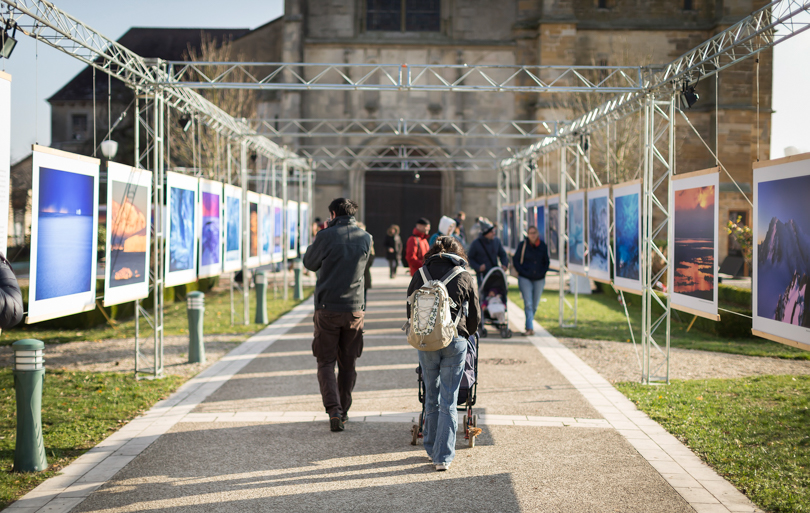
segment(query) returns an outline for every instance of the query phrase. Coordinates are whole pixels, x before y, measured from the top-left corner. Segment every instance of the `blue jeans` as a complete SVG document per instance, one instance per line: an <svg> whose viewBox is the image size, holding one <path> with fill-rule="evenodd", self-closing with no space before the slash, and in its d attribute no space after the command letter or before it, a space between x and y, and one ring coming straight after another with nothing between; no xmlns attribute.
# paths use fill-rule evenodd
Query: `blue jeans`
<svg viewBox="0 0 810 513"><path fill-rule="evenodd" d="M425 449L435 464L449 464L454 458L457 427L458 422L457 403L459 388L464 367L468 340L458 336L446 347L437 351L419 351L419 359L425 386L425 419L423 433Z"/></svg>
<svg viewBox="0 0 810 513"><path fill-rule="evenodd" d="M525 325L526 330L533 330L533 320L541 299L545 281L544 279L537 280L533 280L520 276L518 278L519 288L524 301Z"/></svg>

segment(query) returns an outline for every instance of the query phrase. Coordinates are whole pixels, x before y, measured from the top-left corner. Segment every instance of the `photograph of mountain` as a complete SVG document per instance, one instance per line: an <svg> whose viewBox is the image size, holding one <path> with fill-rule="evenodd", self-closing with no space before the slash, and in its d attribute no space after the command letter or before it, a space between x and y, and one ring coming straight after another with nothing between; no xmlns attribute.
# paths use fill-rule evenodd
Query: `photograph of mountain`
<svg viewBox="0 0 810 513"><path fill-rule="evenodd" d="M569 222L568 225L568 265L573 272L585 273L585 241L584 192L570 192L568 199Z"/></svg>
<svg viewBox="0 0 810 513"><path fill-rule="evenodd" d="M756 283L757 291L757 316L797 326L810 327L810 309L805 307L810 277L810 209L807 202L810 197L810 175L759 182L756 190L758 207L756 216L757 236L754 257L757 261Z"/></svg>
<svg viewBox="0 0 810 513"><path fill-rule="evenodd" d="M637 183L613 186L614 200L614 283L618 287L634 291L641 291L640 262L640 207L641 185Z"/></svg>
<svg viewBox="0 0 810 513"><path fill-rule="evenodd" d="M715 274L714 248L717 229L714 215L715 197L715 189L713 185L675 191L675 201L674 224L675 228L674 261L675 274L673 292L711 301L714 296Z"/></svg>
<svg viewBox="0 0 810 513"><path fill-rule="evenodd" d="M605 280L610 279L608 246L609 242L610 220L608 206L609 187L588 192L588 232L589 276Z"/></svg>
<svg viewBox="0 0 810 513"><path fill-rule="evenodd" d="M110 267L109 279L111 288L146 282L148 275L146 253L148 249L149 235L147 231L147 221L146 214L149 210L149 187L140 186L127 182L112 180L111 188L112 196L108 198L109 206L109 227L107 235L110 239L110 253L106 264Z"/></svg>

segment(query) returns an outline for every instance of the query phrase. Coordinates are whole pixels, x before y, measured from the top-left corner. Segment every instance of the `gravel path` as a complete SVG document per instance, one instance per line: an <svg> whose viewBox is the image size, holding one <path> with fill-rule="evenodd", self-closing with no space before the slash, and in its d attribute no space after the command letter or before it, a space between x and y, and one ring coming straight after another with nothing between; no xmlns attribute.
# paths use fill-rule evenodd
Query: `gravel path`
<svg viewBox="0 0 810 513"><path fill-rule="evenodd" d="M734 378L763 375L810 374L810 361L747 356L713 352L671 348L670 378L686 380L720 378ZM633 344L628 343L570 338L560 338L559 340L585 362L611 382L639 381L641 373ZM640 356L642 348L638 344L637 348Z"/></svg>

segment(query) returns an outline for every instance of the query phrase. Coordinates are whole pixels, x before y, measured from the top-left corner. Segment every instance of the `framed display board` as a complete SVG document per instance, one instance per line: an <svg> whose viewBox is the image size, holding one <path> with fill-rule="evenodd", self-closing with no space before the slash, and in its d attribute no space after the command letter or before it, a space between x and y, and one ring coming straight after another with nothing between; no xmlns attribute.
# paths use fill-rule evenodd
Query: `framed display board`
<svg viewBox="0 0 810 513"><path fill-rule="evenodd" d="M501 234L500 238L504 248L508 251L514 252L517 244L517 233L516 206L513 204L503 206L501 218Z"/></svg>
<svg viewBox="0 0 810 513"><path fill-rule="evenodd" d="M233 272L241 270L242 255L241 250L241 240L242 228L241 224L242 214L242 193L241 188L232 185L224 184L224 202L223 209L225 230L224 231L224 245L223 272Z"/></svg>
<svg viewBox="0 0 810 513"><path fill-rule="evenodd" d="M96 305L96 294L99 160L92 158L34 145L32 159L32 212L29 296L27 323L33 323L94 309Z"/></svg>
<svg viewBox="0 0 810 513"><path fill-rule="evenodd" d="M547 238L546 242L549 250L550 266L551 269L559 270L560 266L559 233L560 224L559 207L559 195L554 195L547 198Z"/></svg>
<svg viewBox="0 0 810 513"><path fill-rule="evenodd" d="M151 228L152 172L109 161L107 165L107 199L108 207L106 225L105 276L104 307L148 297L149 292L150 261L151 249Z"/></svg>
<svg viewBox="0 0 810 513"><path fill-rule="evenodd" d="M247 191L248 222L248 247L247 264L248 268L253 268L260 265L259 244L259 228L261 221L259 211L260 195L252 191Z"/></svg>
<svg viewBox="0 0 810 513"><path fill-rule="evenodd" d="M672 176L672 183L674 198L673 218L674 230L673 253L668 289L671 293L671 306L681 311L719 321L717 277L718 269L718 200L719 178L718 168L711 168L702 171Z"/></svg>
<svg viewBox="0 0 810 513"><path fill-rule="evenodd" d="M547 238L546 227L546 210L545 197L540 197L527 202L527 206L530 206L528 218L528 226L535 226L538 230L540 239L545 242Z"/></svg>
<svg viewBox="0 0 810 513"><path fill-rule="evenodd" d="M298 202L288 200L287 207L287 259L298 258Z"/></svg>
<svg viewBox="0 0 810 513"><path fill-rule="evenodd" d="M222 273L223 265L223 183L210 180L200 179L200 214L201 218L199 277L205 277L216 276Z"/></svg>
<svg viewBox="0 0 810 513"><path fill-rule="evenodd" d="M638 294L642 292L640 255L641 251L641 203L642 193L640 179L613 186L614 210L614 237L613 241L614 257L614 288Z"/></svg>
<svg viewBox="0 0 810 513"><path fill-rule="evenodd" d="M260 195L259 210L259 217L261 222L260 227L260 261L262 265L269 264L272 262L273 244L273 206L272 197L264 194Z"/></svg>
<svg viewBox="0 0 810 513"><path fill-rule="evenodd" d="M586 275L585 237L585 189L578 190L568 193L568 241L567 264L568 270L573 273L584 276Z"/></svg>
<svg viewBox="0 0 810 513"><path fill-rule="evenodd" d="M272 263L282 262L283 258L284 242L284 214L283 199L272 197L273 227Z"/></svg>
<svg viewBox="0 0 810 513"><path fill-rule="evenodd" d="M165 286L169 287L197 281L198 244L197 239L199 178L192 176L171 172L167 172L167 209L168 221L165 276Z"/></svg>
<svg viewBox="0 0 810 513"><path fill-rule="evenodd" d="M300 214L301 218L300 223L300 235L299 250L302 256L305 253L310 243L311 230L312 230L310 218L309 204L303 201L300 205Z"/></svg>
<svg viewBox="0 0 810 513"><path fill-rule="evenodd" d="M810 210L810 153L775 160L755 163L754 168L753 278L752 282L753 334L771 340L810 351L810 308L807 301L810 290Z"/></svg>
<svg viewBox="0 0 810 513"><path fill-rule="evenodd" d="M588 243L588 276L592 279L607 283L611 282L610 263L610 254L608 249L610 245L610 209L609 205L610 191L610 185L587 190L587 201L588 207L587 211L588 223L587 237Z"/></svg>

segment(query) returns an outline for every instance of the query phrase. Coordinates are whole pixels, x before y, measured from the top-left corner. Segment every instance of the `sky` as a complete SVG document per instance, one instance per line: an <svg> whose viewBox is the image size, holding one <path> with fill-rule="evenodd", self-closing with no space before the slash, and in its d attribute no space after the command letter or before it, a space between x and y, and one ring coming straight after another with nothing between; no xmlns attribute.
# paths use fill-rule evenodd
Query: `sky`
<svg viewBox="0 0 810 513"><path fill-rule="evenodd" d="M759 204L762 214L759 218L757 243L761 243L765 239L771 219L775 217L784 224L793 219L803 231L807 232L810 225L810 209L806 208L807 200L807 192L810 188L810 176L802 176L788 179L768 181L760 183L757 191Z"/></svg>
<svg viewBox="0 0 810 513"><path fill-rule="evenodd" d="M283 0L231 0L225 4L216 0L63 0L55 0L58 7L115 41L132 26L181 27L255 28L283 14ZM76 75L84 66L81 62L43 44L35 45L34 40L18 33L18 44L10 60L0 59L0 68L12 74L12 163L28 155L31 143L50 145L50 108L46 100ZM810 119L810 103L807 99L807 91L810 86L810 67L804 64L810 52L810 30L776 46L774 50L773 97L773 128L771 142L771 158L783 157L786 146L794 146L804 152L810 151L810 135L803 120ZM810 14L804 12L803 20L810 23Z"/></svg>

